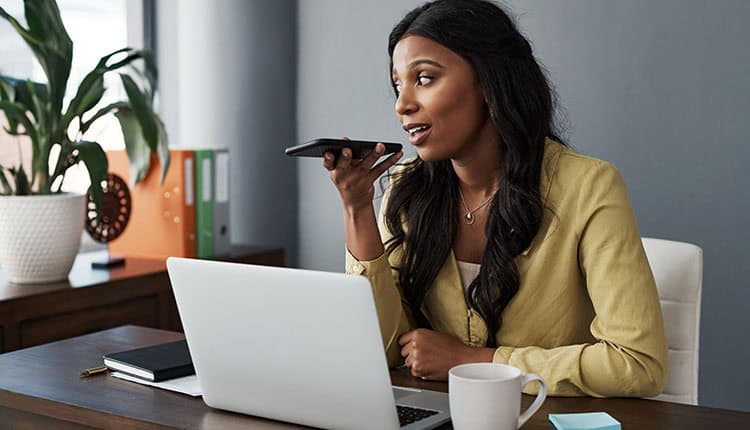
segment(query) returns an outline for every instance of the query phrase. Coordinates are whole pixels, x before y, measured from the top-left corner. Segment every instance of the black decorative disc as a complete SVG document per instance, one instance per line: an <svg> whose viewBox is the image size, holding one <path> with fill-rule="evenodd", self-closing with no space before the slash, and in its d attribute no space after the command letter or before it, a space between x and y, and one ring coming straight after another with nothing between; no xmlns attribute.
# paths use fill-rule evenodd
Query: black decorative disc
<svg viewBox="0 0 750 430"><path fill-rule="evenodd" d="M128 223L131 213L131 196L126 182L119 176L109 172L106 182L103 187L103 195L100 209L95 203L89 188L85 223L85 227L92 238L98 242L105 243L109 242L117 238L124 230ZM97 212L101 213L100 219L97 219Z"/></svg>

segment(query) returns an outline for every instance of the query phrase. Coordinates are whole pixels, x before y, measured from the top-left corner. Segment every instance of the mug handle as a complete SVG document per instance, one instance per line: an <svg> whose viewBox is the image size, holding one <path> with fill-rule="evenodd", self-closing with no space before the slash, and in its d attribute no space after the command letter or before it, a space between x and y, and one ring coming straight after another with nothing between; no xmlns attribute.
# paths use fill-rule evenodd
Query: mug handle
<svg viewBox="0 0 750 430"><path fill-rule="evenodd" d="M537 412L546 398L547 394L547 388L543 379L538 375L529 373L522 376L521 383L521 387L524 387L533 381L538 381L541 386L539 391L534 401L518 418L518 428L525 424L527 420Z"/></svg>

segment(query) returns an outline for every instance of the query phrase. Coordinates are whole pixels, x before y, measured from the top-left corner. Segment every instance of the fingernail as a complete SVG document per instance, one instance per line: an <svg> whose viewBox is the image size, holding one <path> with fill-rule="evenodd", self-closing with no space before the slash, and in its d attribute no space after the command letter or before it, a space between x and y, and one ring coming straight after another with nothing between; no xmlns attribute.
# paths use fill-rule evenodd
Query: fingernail
<svg viewBox="0 0 750 430"><path fill-rule="evenodd" d="M384 145L380 143L378 143L375 148L376 153L378 154L382 154L384 151Z"/></svg>
<svg viewBox="0 0 750 430"><path fill-rule="evenodd" d="M326 153L325 152L324 157L327 160L331 160L331 158L332 158L330 153Z"/></svg>

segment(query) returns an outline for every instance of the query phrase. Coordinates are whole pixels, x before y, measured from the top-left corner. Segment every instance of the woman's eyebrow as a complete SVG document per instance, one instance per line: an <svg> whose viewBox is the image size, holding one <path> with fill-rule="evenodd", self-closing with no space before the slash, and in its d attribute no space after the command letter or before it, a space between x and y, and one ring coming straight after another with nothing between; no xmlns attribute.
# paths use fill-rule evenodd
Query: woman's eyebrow
<svg viewBox="0 0 750 430"><path fill-rule="evenodd" d="M407 67L410 69L412 69L421 64L426 64L434 66L440 68L446 68L443 65L433 60L425 59L418 59L409 63ZM395 80L398 75L394 67L392 70L392 80Z"/></svg>
<svg viewBox="0 0 750 430"><path fill-rule="evenodd" d="M433 60L427 59L419 59L412 61L408 66L409 68L413 68L421 64L428 64L439 68L443 68L445 67L441 64Z"/></svg>

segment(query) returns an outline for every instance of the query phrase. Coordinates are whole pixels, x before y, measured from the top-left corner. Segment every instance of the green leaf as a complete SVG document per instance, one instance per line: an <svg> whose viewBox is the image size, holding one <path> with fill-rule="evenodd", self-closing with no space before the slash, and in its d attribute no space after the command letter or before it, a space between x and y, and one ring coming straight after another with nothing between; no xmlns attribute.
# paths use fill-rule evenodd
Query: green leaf
<svg viewBox="0 0 750 430"><path fill-rule="evenodd" d="M38 94L35 85L30 79L25 82L25 88L28 93L31 103L24 105L31 107L31 111L36 121L37 134L39 133L47 128L47 117L46 104L47 100L43 98L47 95L45 93ZM21 94L20 90L18 94Z"/></svg>
<svg viewBox="0 0 750 430"><path fill-rule="evenodd" d="M55 120L46 109L48 104L46 100L42 100L35 87L32 81L27 80L25 86L32 100L33 111L36 119L35 127L36 129L37 139L32 141L33 145L32 156L32 186L38 181L39 188L37 190L43 193L47 192L50 186L49 179L48 162L51 145L54 141L51 130L54 125L49 122Z"/></svg>
<svg viewBox="0 0 750 430"><path fill-rule="evenodd" d="M130 54L125 58L111 65L106 67L110 70L115 70L125 66L130 65L134 61L143 57L140 51L135 51L131 54Z"/></svg>
<svg viewBox="0 0 750 430"><path fill-rule="evenodd" d="M16 178L15 189L16 195L30 195L31 193L28 177L22 165L20 165L18 170L15 171L15 180Z"/></svg>
<svg viewBox="0 0 750 430"><path fill-rule="evenodd" d="M144 73L149 85L150 91L148 92L149 98L148 102L149 106L153 109L154 98L157 88L158 77L158 73L155 61L152 52L148 51L143 51L144 66Z"/></svg>
<svg viewBox="0 0 750 430"><path fill-rule="evenodd" d="M137 78L136 82L139 86L149 108L153 109L153 102L154 96L153 89L156 84L155 82L151 81L147 74L140 68L132 64L127 67L127 74L133 78Z"/></svg>
<svg viewBox="0 0 750 430"><path fill-rule="evenodd" d="M153 114L154 119L158 129L158 136L159 136L157 153L160 161L161 169L161 183L165 182L164 181L170 165L170 157L168 145L168 138L165 127L163 123L156 114Z"/></svg>
<svg viewBox="0 0 750 430"><path fill-rule="evenodd" d="M121 79L129 99L131 107L141 127L145 142L153 152L157 152L158 148L158 129L154 119L153 113L148 105L146 99L131 77L127 75L120 74Z"/></svg>
<svg viewBox="0 0 750 430"><path fill-rule="evenodd" d="M48 174L46 160L48 160L49 151L47 147L49 140L44 124L34 123L26 114L34 110L18 102L0 101L0 110L4 111L7 117L12 119L23 125L24 129L24 134L30 137L32 145L32 187L38 180L38 191L43 193L47 192L47 185ZM16 130L8 130L12 134L18 134Z"/></svg>
<svg viewBox="0 0 750 430"><path fill-rule="evenodd" d="M115 114L120 123L124 137L129 163L131 185L138 183L147 175L150 167L150 162L151 150L145 141L141 127L132 109L127 108L118 110Z"/></svg>
<svg viewBox="0 0 750 430"><path fill-rule="evenodd" d="M24 80L8 77L0 76L0 100L4 100L16 103L24 108L26 112L32 114L32 123L38 122L39 116L39 109L37 105L46 104L48 97L47 89L45 85L33 82L28 80ZM14 119L9 119L9 131L13 134L18 134L17 131L18 122ZM35 96L37 100L35 105Z"/></svg>
<svg viewBox="0 0 750 430"><path fill-rule="evenodd" d="M54 0L24 0L26 18L29 28L25 28L13 17L0 7L0 16L10 23L31 49L47 76L50 90L49 92L52 111L59 112L62 108L62 103L72 63L72 52L73 44L62 22L57 4Z"/></svg>
<svg viewBox="0 0 750 430"><path fill-rule="evenodd" d="M91 190L93 198L99 208L103 194L102 187L102 182L107 180L108 166L108 162L105 152L97 142L87 141L79 141L74 144L73 155L78 160L82 161L85 165L88 172L91 183Z"/></svg>
<svg viewBox="0 0 750 430"><path fill-rule="evenodd" d="M82 122L79 128L81 133L84 134L95 121L101 117L114 111L115 110L130 107L126 102L117 102L108 105L100 109L91 117L85 121Z"/></svg>
<svg viewBox="0 0 750 430"><path fill-rule="evenodd" d="M60 112L72 63L73 44L63 24L57 4L55 0L24 0L26 20L29 26L28 33L32 35L33 39L42 43L31 43L27 42L34 52L48 79L50 90L50 98L53 112Z"/></svg>
<svg viewBox="0 0 750 430"><path fill-rule="evenodd" d="M27 29L0 6L0 17L8 21L31 49L47 76L46 85L0 77L0 108L8 117L11 133L18 133L23 125L24 134L30 135L34 148L31 177L18 170L14 176L22 188L37 189L39 193L50 192L49 156L52 145L61 144L61 154L66 155L65 161L54 168L52 179L61 176L73 161L69 157L73 143L68 140L67 131L73 118L80 117L79 131L85 133L93 122L114 111L122 128L131 167L133 183L142 180L148 173L152 154L158 154L162 167L162 181L169 166L169 156L165 126L153 111L154 93L156 89L157 72L151 52L125 48L114 51L102 57L96 67L84 78L63 114L62 104L71 69L73 44L61 18L59 9L55 0L23 0ZM99 104L105 91L103 75L125 67L120 76L129 101L113 103L96 112L84 122L82 117ZM94 176L106 177L106 157L100 147L92 141L75 143L75 151L82 156L92 178L93 187L100 188ZM137 59L143 61L143 68L135 67ZM104 171L98 171L96 166L104 165Z"/></svg>
<svg viewBox="0 0 750 430"><path fill-rule="evenodd" d="M34 102L32 93L36 94L36 97L46 103L49 101L49 94L46 85L27 80L5 77L4 79L13 86L14 95L12 100L30 108L34 106Z"/></svg>
<svg viewBox="0 0 750 430"><path fill-rule="evenodd" d="M34 38L34 36L26 29L12 16L6 12L4 8L0 7L0 16L8 21L14 28L17 32L27 43L31 47L32 43L36 46L41 45L41 41ZM34 48L32 46L32 51Z"/></svg>
<svg viewBox="0 0 750 430"><path fill-rule="evenodd" d="M0 182L2 185L3 191L3 195L12 195L13 191L7 178L5 174L6 168L2 166L0 166Z"/></svg>
<svg viewBox="0 0 750 430"><path fill-rule="evenodd" d="M84 79L79 86L76 94L69 104L61 125L67 128L67 124L75 117L80 117L86 112L94 107L101 99L105 91L103 74L90 73Z"/></svg>
<svg viewBox="0 0 750 430"><path fill-rule="evenodd" d="M26 21L29 25L28 29L24 28L17 20L0 7L0 16L8 21L31 49L45 73L50 88L49 95L53 112L59 112L62 108L62 102L69 76L73 55L73 44L62 22L57 4L54 0L25 0L24 5Z"/></svg>
<svg viewBox="0 0 750 430"><path fill-rule="evenodd" d="M28 117L26 113L29 109L25 106L17 102L11 102L4 100L0 100L0 110L4 111L7 118L14 120L23 125L25 130L24 134L28 135L31 139L33 144L37 146L38 138L37 133L33 123Z"/></svg>
<svg viewBox="0 0 750 430"><path fill-rule="evenodd" d="M141 90L147 103L150 108L153 106L153 102L157 85L158 74L152 53L147 50L135 51L129 57L117 64L122 65L128 61L128 74L140 78L139 83L142 88ZM139 58L143 60L143 70L135 65L132 61Z"/></svg>
<svg viewBox="0 0 750 430"><path fill-rule="evenodd" d="M13 83L7 78L3 76L0 76L0 100L4 100L13 101L15 100L15 89Z"/></svg>
<svg viewBox="0 0 750 430"><path fill-rule="evenodd" d="M121 48L111 52L100 58L99 62L97 64L96 68L107 68L110 70L115 70L107 66L107 63L112 57L121 53L134 51L134 49L129 47L124 47L126 48Z"/></svg>
<svg viewBox="0 0 750 430"><path fill-rule="evenodd" d="M105 73L116 69L123 66L117 63L108 67L107 62L114 56L121 53L134 51L132 48L123 48L112 52L100 58L97 64L84 78L79 86L76 94L69 104L61 122L61 127L67 130L70 121L77 116L80 117L98 103L105 91L103 77Z"/></svg>
<svg viewBox="0 0 750 430"><path fill-rule="evenodd" d="M13 85L4 78L5 77L0 76L0 101L4 101L13 102L15 98L15 90ZM14 117L10 116L6 116L8 123L8 127L7 131L11 134L18 134L18 121L16 121Z"/></svg>

